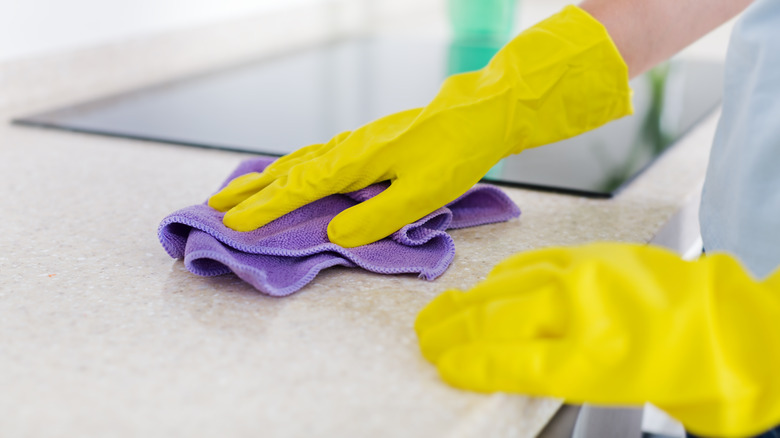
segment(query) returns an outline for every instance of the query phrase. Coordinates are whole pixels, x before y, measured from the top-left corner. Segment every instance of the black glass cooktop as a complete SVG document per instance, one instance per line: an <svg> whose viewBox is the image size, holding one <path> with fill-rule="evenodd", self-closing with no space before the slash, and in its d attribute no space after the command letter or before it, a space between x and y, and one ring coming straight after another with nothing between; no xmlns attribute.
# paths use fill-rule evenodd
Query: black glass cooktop
<svg viewBox="0 0 780 438"><path fill-rule="evenodd" d="M485 64L497 49L492 47L453 44L444 41L382 37L346 40L89 102L17 119L14 123L193 146L281 156L305 145L327 141L332 136L393 112L423 105L435 95L443 79L449 74L476 69ZM677 60L659 67L633 81L635 114L583 135L551 145L526 151L501 162L484 178L490 182L590 196L608 197L617 192L708 113L718 105L722 92L722 66L718 64Z"/></svg>

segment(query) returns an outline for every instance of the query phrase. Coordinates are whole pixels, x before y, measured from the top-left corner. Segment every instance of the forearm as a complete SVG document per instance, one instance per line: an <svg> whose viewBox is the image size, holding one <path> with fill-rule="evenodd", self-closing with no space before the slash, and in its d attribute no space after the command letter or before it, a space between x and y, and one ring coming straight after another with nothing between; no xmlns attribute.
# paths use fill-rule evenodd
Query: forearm
<svg viewBox="0 0 780 438"><path fill-rule="evenodd" d="M671 56L736 15L748 6L753 0L585 0L579 6L592 15L605 26L629 68L630 77L634 77Z"/></svg>

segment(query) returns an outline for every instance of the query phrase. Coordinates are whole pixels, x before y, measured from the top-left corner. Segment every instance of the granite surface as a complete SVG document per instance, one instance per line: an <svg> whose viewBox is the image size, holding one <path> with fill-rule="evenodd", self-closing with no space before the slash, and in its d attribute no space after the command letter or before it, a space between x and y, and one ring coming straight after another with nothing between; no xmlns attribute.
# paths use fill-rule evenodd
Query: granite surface
<svg viewBox="0 0 780 438"><path fill-rule="evenodd" d="M505 190L524 212L519 220L451 232L458 250L451 268L434 283L408 276L385 276L339 268L327 270L301 292L281 299L264 296L234 277L202 278L188 273L181 262L170 260L156 239L158 221L173 210L202 201L246 155L12 126L7 121L16 116L238 60L250 52L284 49L279 44L290 44L290 18L277 23L260 27L253 19L189 30L83 51L0 66L0 124L0 437L257 437L369 437L533 437L560 406L560 401L502 394L485 395L455 390L441 383L433 367L420 356L412 326L416 313L437 294L449 288L469 288L485 276L492 266L515 252L552 245L571 245L597 240L649 241L679 208L689 203L700 189L715 123L715 115L613 200L596 200L513 189ZM435 17L423 12L402 20L371 20L371 28L439 35L448 29L443 11ZM352 29L350 8L342 12L329 10L325 21L315 13L294 17L309 30L296 36L301 41L321 36L326 29ZM564 0L524 0L520 16L523 28L562 7ZM722 59L729 30L725 28L687 50L691 56ZM386 7L420 10L419 2L373 2L372 16L387 16ZM285 38L260 38L273 30Z"/></svg>
<svg viewBox="0 0 780 438"><path fill-rule="evenodd" d="M187 272L180 261L172 261L157 242L156 229L161 218L180 207L199 202L247 155L12 126L6 113L0 126L0 425L0 436L347 436L351 437L534 436L557 409L559 401L501 394L487 395L459 391L442 384L433 368L420 356L412 326L416 313L437 294L449 288L468 288L482 279L494 264L515 252L552 245L571 245L597 240L647 241L701 185L715 121L714 115L613 200L596 200L515 189L505 190L524 212L519 220L452 232L458 252L450 269L439 280L430 283L411 276L386 276L338 268L326 271L300 292L283 299L265 297L234 277L200 278Z"/></svg>

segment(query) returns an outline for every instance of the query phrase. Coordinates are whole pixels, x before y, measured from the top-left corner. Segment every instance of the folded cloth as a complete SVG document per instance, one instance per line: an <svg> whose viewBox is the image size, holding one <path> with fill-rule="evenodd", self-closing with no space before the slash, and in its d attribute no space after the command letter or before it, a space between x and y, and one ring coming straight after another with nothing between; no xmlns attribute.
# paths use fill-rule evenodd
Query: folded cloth
<svg viewBox="0 0 780 438"><path fill-rule="evenodd" d="M322 270L332 266L359 267L372 272L387 274L414 273L427 280L433 280L445 271L454 257L454 241L444 230L505 221L520 215L520 209L498 188L487 185L477 185L448 205L399 230L391 236L371 244L353 248L344 248L329 242L326 231L329 221L338 213L378 194L388 187L389 183L379 183L351 193L332 195L306 205L254 231L238 232L222 225L223 214L203 204L191 206L172 213L161 222L158 232L160 242L172 258L183 258L188 271L201 276L216 276L232 272L265 294L276 296L288 295L304 287ZM236 177L252 172L260 172L274 160L269 158L254 158L241 163L219 189Z"/></svg>

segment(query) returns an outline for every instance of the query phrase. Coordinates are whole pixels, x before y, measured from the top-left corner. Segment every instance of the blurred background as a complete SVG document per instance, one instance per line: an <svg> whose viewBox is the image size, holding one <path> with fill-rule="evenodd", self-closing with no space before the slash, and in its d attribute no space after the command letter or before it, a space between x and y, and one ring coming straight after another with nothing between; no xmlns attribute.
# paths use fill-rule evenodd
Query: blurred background
<svg viewBox="0 0 780 438"><path fill-rule="evenodd" d="M485 37L498 45L518 31L555 12L570 1L554 0L289 0L223 0L218 2L203 0L0 0L0 109L35 107L36 102L60 102L109 93L237 63L320 41L367 32L411 33L417 35ZM478 66L491 56L491 50L478 47L452 54L453 70ZM721 31L693 50L718 59L725 53L727 31Z"/></svg>
<svg viewBox="0 0 780 438"><path fill-rule="evenodd" d="M82 48L136 38L147 35L266 14L274 10L304 8L308 5L327 2L327 0L222 0L218 1L200 0L27 0L0 0L0 61L64 50Z"/></svg>
<svg viewBox="0 0 780 438"><path fill-rule="evenodd" d="M431 37L445 42L441 57L418 56L413 67L396 62L393 69L385 65L394 58L358 48L344 53L356 55L361 62L339 63L340 68L356 67L332 74L324 67L300 83L310 85L283 95L277 85L291 76L287 70L271 82L271 90L261 89L264 102L274 96L280 101L299 102L283 113L278 105L268 110L292 124L277 143L270 129L257 124L258 111L218 111L205 115L230 136L241 132L241 126L262 130L264 138L249 130L243 138L212 136L209 124L182 118L184 131L194 138L182 138L179 143L223 146L231 139L233 148L252 150L253 144L243 143L244 139L258 144L260 153L276 143L292 148L325 138L377 116L427 101L446 75L481 68L511 36L572 2L560 0L51 0L0 0L0 114L2 119L73 104L259 60L340 39L367 34L419 37L418 53L427 54L422 42ZM663 64L634 87L647 102L633 119L625 120L625 129L642 140L635 140L630 135L594 134L589 158L552 147L523 154L523 161L496 167L491 173L511 172L526 177L535 171L545 177L553 175L557 181L536 181L532 183L554 185L587 169L599 178L592 183L609 191L626 181L669 144L667 121L679 116L681 105L673 105L681 95L679 82L668 78L675 70ZM157 136L161 119L176 125L177 117L192 115L187 111L170 111L164 102L177 102L168 96L152 101L158 113L146 107L118 121L147 133L147 138L165 140L169 130ZM724 59L731 22L685 50L681 57L718 61ZM406 82L392 90L387 84L406 75L422 82L419 93ZM66 114L70 123L86 123L83 108ZM380 82L356 81L354 72L369 72ZM108 109L96 120L106 124L114 114L128 114ZM607 142L616 138L618 154L606 155ZM547 169L553 158L562 171L554 174ZM252 95L243 89L234 94L249 101ZM383 87L385 94L377 97L366 91ZM338 100L342 111L333 111L329 104ZM286 124L272 119L268 127L282 127ZM312 121L300 122L308 109ZM687 126L699 117L698 113L681 125ZM193 86L192 96L199 97L200 88ZM217 107L216 99L203 106ZM579 145L571 150L588 152ZM148 102L140 95L134 102ZM664 113L663 103L673 109ZM194 108L186 103L176 108ZM285 150L269 150L280 155Z"/></svg>
<svg viewBox="0 0 780 438"><path fill-rule="evenodd" d="M82 0L31 0L25 3L0 0L0 106L15 112L14 116L55 109L23 120L26 124L195 146L282 155L393 112L426 105L447 75L480 69L514 35L572 2L557 0L299 0L278 3L270 0L228 0L220 2L169 0L110 1ZM634 81L636 115L572 142L532 151L497 165L486 177L492 181L593 196L611 196L719 103L721 87L718 64L663 66ZM722 59L727 45L727 27L688 50L684 57ZM198 76L205 72L218 72L209 77Z"/></svg>

